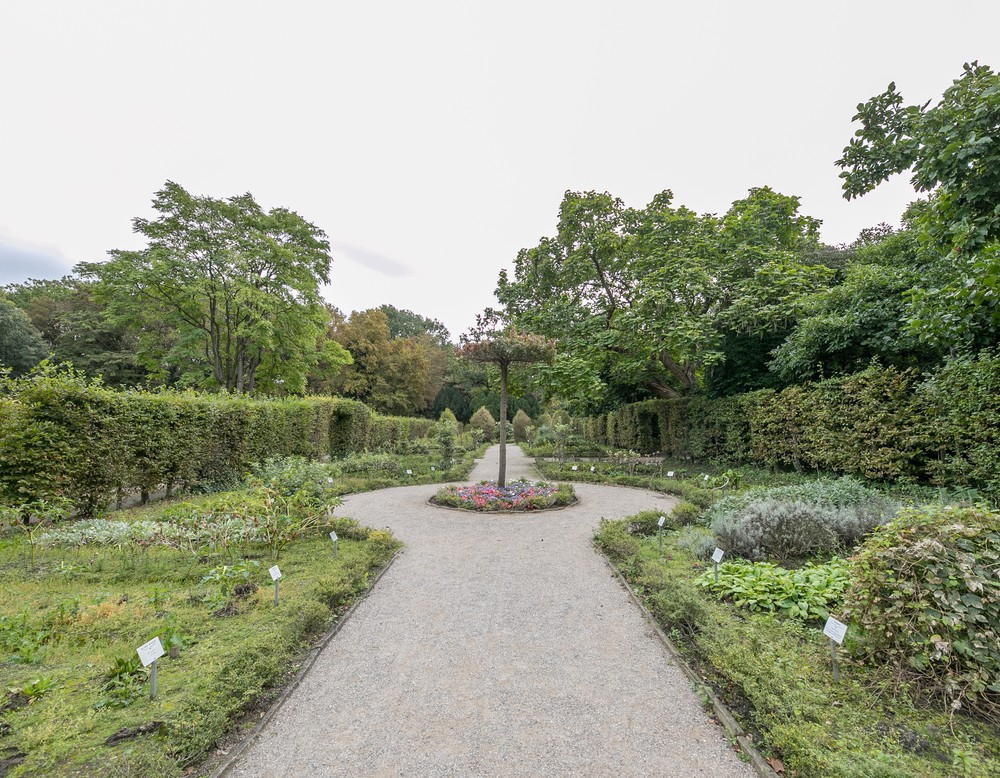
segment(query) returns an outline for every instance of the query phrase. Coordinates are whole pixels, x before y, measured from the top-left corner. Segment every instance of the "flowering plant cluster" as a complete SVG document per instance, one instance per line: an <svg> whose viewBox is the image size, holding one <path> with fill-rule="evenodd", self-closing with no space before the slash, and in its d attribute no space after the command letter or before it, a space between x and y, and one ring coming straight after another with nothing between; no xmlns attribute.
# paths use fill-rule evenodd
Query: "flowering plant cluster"
<svg viewBox="0 0 1000 778"><path fill-rule="evenodd" d="M449 486L438 491L433 500L435 504L483 512L504 511L529 511L561 506L571 504L575 498L571 484L554 484L541 481L534 483L524 480L518 480L501 487L494 481L483 481L473 486Z"/></svg>

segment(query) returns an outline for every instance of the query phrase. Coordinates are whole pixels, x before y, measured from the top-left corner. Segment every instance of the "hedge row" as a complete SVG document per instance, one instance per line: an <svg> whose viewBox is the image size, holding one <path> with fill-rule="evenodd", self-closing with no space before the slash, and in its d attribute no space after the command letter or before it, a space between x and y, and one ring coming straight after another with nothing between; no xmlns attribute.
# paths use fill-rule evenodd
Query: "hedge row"
<svg viewBox="0 0 1000 778"><path fill-rule="evenodd" d="M30 377L0 382L0 501L16 504L62 495L70 498L87 514L116 495L138 492L144 495L163 487L221 486L241 477L253 462L275 455L298 455L317 458L395 447L401 441L424 436L433 424L432 420L377 416L360 401L326 397L258 401L246 397L178 392L116 391L88 381L76 373L51 369Z"/></svg>
<svg viewBox="0 0 1000 778"><path fill-rule="evenodd" d="M974 359L954 360L929 378L913 372L875 366L855 375L785 388L779 392L763 390L721 399L651 400L622 407L612 413L577 421L578 429L589 441L645 452L660 451L674 459L720 461L851 474L873 479L929 482L940 485L961 485L1000 493L1000 355L986 351Z"/></svg>

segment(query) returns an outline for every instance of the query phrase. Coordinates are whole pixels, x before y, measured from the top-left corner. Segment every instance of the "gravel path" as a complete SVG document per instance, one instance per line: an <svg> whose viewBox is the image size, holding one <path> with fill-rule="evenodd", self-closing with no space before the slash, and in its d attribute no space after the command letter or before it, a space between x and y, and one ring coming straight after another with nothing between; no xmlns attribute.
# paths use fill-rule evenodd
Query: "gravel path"
<svg viewBox="0 0 1000 778"><path fill-rule="evenodd" d="M590 542L600 517L619 517L649 508L669 509L673 498L634 489L578 484L579 505L545 514L481 516L427 506L436 486L404 487L351 496L338 511L375 527L390 527L407 548L322 654L311 672L231 772L235 776L589 776L710 776L750 778L755 774L730 748L721 728L711 724L685 679ZM538 477L517 447L508 449L508 477ZM496 477L496 446L474 471L471 480Z"/></svg>

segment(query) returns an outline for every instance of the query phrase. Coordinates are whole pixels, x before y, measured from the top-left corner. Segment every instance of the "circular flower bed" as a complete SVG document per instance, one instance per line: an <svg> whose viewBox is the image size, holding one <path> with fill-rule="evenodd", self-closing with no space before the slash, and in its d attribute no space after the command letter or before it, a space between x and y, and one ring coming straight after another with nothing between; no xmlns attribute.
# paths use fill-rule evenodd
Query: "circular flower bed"
<svg viewBox="0 0 1000 778"><path fill-rule="evenodd" d="M500 487L495 481L484 481L471 486L449 486L438 491L430 502L438 505L482 512L515 511L532 511L569 505L576 500L571 484L554 484L541 481L533 483L525 480L517 480Z"/></svg>

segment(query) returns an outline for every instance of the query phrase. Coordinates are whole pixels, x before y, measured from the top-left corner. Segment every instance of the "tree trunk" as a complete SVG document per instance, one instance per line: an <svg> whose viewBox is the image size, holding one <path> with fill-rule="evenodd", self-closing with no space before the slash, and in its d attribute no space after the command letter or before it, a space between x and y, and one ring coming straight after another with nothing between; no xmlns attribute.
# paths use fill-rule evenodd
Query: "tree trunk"
<svg viewBox="0 0 1000 778"><path fill-rule="evenodd" d="M501 362L500 365L501 379L500 396L499 445L500 443L498 485L501 487L505 486L506 466L506 440L507 404L508 364Z"/></svg>

